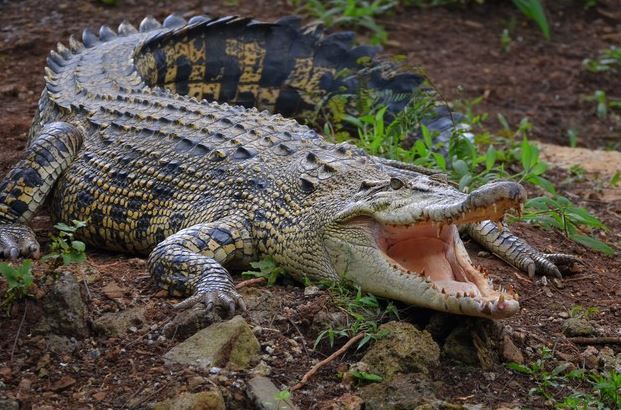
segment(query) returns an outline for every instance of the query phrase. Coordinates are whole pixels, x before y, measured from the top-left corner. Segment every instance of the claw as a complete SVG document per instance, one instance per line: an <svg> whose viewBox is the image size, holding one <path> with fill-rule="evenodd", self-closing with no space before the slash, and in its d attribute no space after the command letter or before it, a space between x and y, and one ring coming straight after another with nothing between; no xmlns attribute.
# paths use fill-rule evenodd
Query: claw
<svg viewBox="0 0 621 410"><path fill-rule="evenodd" d="M237 293L230 291L220 291L200 291L181 302L173 306L175 310L183 310L191 307L199 303L203 303L207 311L213 310L216 305L220 305L227 309L229 315L234 316L238 304L242 311L246 311L246 306L242 298Z"/></svg>

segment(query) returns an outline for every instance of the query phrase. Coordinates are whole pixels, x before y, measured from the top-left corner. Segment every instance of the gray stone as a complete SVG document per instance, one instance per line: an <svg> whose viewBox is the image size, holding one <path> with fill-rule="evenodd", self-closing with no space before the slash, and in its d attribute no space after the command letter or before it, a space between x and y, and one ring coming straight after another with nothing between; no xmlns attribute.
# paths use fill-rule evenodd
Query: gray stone
<svg viewBox="0 0 621 410"><path fill-rule="evenodd" d="M368 365L370 372L378 374L387 379L393 377L396 373L427 372L429 366L437 366L439 363L440 349L428 332L419 330L410 323L402 322L390 322L380 326L379 332L388 332L387 336L378 340L371 346L363 357L362 362Z"/></svg>
<svg viewBox="0 0 621 410"><path fill-rule="evenodd" d="M61 336L53 334L49 334L46 338L48 349L53 352L58 354L65 353L71 353L76 350L78 343L74 338L69 338L65 336Z"/></svg>
<svg viewBox="0 0 621 410"><path fill-rule="evenodd" d="M62 272L51 288L42 300L42 304L44 312L44 316L38 324L36 330L41 333L46 333L50 332L63 335L78 337L84 337L88 335L88 328L86 324L86 309L80 291L80 286L71 272Z"/></svg>
<svg viewBox="0 0 621 410"><path fill-rule="evenodd" d="M571 337L589 336L594 334L595 330L592 324L587 320L582 318L574 317L565 320L562 326L563 332L566 336Z"/></svg>
<svg viewBox="0 0 621 410"><path fill-rule="evenodd" d="M298 408L289 400L278 400L277 397L279 390L271 381L269 378L262 376L254 376L248 383L250 396L254 401L256 408L263 410L293 410Z"/></svg>
<svg viewBox="0 0 621 410"><path fill-rule="evenodd" d="M165 325L162 330L164 335L169 339L176 339L183 340L194 334L198 331L220 320L220 315L216 309L207 310L203 304L197 304L194 308L181 311L173 318L173 320Z"/></svg>
<svg viewBox="0 0 621 410"><path fill-rule="evenodd" d="M214 366L221 367L228 367L235 370L246 369L258 357L260 346L250 327L241 316L236 316L228 321L214 324L200 331L171 349L164 357L168 362L189 365L194 365L206 370Z"/></svg>
<svg viewBox="0 0 621 410"><path fill-rule="evenodd" d="M438 388L427 377L421 374L406 374L389 381L388 380L377 383L373 383L360 388L359 393L365 404L365 410L413 409L461 409L462 407L457 405L453 405L440 400L435 396L434 392Z"/></svg>
<svg viewBox="0 0 621 410"><path fill-rule="evenodd" d="M511 337L507 334L503 336L502 356L505 361L509 362L513 362L521 364L525 363L524 362L524 357L522 353L518 347L514 343Z"/></svg>
<svg viewBox="0 0 621 410"><path fill-rule="evenodd" d="M479 366L484 369L492 369L499 360L497 351L498 337L500 330L496 324L489 320L474 318L466 318L462 323L451 331L444 344L442 350L444 357L459 361L468 365Z"/></svg>
<svg viewBox="0 0 621 410"><path fill-rule="evenodd" d="M96 332L102 335L112 337L123 336L127 334L131 327L138 326L138 327L142 326L145 322L144 314L145 310L145 306L138 306L133 308L116 312L105 313L93 322L93 326Z"/></svg>
<svg viewBox="0 0 621 410"><path fill-rule="evenodd" d="M607 346L606 347L601 348L598 355L599 365L605 370L614 370L621 373L621 352L615 356L614 350Z"/></svg>
<svg viewBox="0 0 621 410"><path fill-rule="evenodd" d="M160 402L154 404L151 408L154 410L223 410L226 408L223 396L217 387L214 387L210 390L197 393L189 393L185 392L176 397Z"/></svg>
<svg viewBox="0 0 621 410"><path fill-rule="evenodd" d="M15 400L9 399L0 399L0 410L19 410L19 402Z"/></svg>

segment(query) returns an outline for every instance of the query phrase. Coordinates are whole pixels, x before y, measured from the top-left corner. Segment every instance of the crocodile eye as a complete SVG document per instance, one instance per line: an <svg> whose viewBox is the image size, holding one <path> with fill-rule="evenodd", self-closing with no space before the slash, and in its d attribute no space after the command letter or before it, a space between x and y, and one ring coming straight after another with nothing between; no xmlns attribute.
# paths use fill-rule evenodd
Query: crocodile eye
<svg viewBox="0 0 621 410"><path fill-rule="evenodd" d="M404 185L403 181L398 178L393 177L393 178L390 179L390 187L395 190L397 190L403 187Z"/></svg>

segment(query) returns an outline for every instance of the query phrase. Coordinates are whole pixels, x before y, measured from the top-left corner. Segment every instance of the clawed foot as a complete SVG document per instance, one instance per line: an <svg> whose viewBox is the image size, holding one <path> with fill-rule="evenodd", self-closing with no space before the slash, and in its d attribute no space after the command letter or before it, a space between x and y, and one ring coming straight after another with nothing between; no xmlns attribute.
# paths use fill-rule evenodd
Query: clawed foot
<svg viewBox="0 0 621 410"><path fill-rule="evenodd" d="M571 265L580 261L580 259L575 256L566 254L546 254L537 252L536 254L530 255L530 260L526 264L526 271L531 279L535 277L535 273L542 276L553 276L557 278L562 278L561 269L564 271L568 269Z"/></svg>
<svg viewBox="0 0 621 410"><path fill-rule="evenodd" d="M219 305L227 309L229 316L233 316L238 308L242 311L246 311L246 306L241 296L233 289L229 290L216 290L202 291L198 290L194 295L175 305L174 308L180 310L189 308L199 303L203 303L208 311Z"/></svg>
<svg viewBox="0 0 621 410"><path fill-rule="evenodd" d="M3 225L0 225L0 257L7 259L15 260L20 257L25 258L39 258L40 254L40 247L36 239L34 232L27 226L19 224L7 224Z"/></svg>

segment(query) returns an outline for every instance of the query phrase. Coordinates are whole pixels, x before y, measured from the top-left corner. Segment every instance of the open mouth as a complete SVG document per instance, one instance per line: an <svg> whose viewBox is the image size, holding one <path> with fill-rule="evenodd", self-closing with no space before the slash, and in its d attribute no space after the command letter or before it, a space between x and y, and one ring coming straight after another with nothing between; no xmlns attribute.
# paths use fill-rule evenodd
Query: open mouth
<svg viewBox="0 0 621 410"><path fill-rule="evenodd" d="M426 278L434 284L441 293L457 297L465 296L486 299L496 296L490 293L486 286L479 288L481 281L486 282L484 275L472 266L469 260L462 250L457 248L461 245L458 231L455 225L445 225L427 223L403 226L393 225L382 227L377 238L378 245L387 258L393 262L400 269L410 274L417 274Z"/></svg>
<svg viewBox="0 0 621 410"><path fill-rule="evenodd" d="M431 287L445 298L452 299L469 298L477 304L481 312L498 317L504 316L502 311L515 310L517 303L516 295L500 287L495 288L483 272L473 266L462 242L456 225L426 222L409 225L383 225L375 222L377 244L384 256L394 268L409 275L418 275L431 283Z"/></svg>

